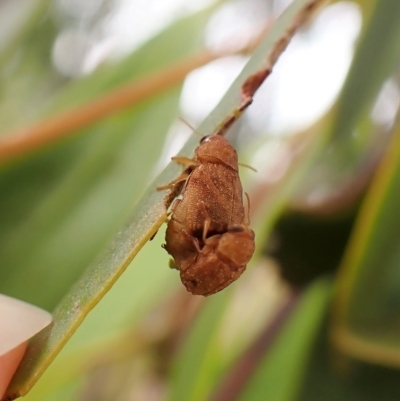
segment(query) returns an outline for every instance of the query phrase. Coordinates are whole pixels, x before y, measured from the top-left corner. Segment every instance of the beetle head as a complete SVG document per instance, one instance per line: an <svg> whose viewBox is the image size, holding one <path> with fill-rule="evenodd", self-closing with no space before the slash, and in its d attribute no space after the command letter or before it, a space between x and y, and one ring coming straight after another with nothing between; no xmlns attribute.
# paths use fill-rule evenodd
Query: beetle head
<svg viewBox="0 0 400 401"><path fill-rule="evenodd" d="M218 135L210 135L202 138L199 145L196 150L196 158L201 162L208 162L221 163L226 165L232 168L237 171L238 169L238 159L237 152L225 137Z"/></svg>

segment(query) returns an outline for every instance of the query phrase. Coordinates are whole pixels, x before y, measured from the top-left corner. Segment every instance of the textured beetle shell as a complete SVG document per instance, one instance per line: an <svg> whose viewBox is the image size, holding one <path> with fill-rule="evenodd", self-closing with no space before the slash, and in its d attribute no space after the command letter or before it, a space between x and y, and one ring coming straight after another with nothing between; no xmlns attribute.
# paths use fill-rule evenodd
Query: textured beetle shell
<svg viewBox="0 0 400 401"><path fill-rule="evenodd" d="M254 231L242 225L243 232L227 232L221 235L215 235L206 239L204 247L197 257L188 264L181 270L180 274L182 282L188 290L195 295L201 295L206 296L211 295L225 288L240 277L244 271L254 252L255 247L254 240Z"/></svg>
<svg viewBox="0 0 400 401"><path fill-rule="evenodd" d="M196 150L196 161L201 164L193 170L188 179L185 187L182 201L174 211L174 216L179 220L185 222L186 231L191 235L201 236L204 224L204 216L199 211L198 203L203 202L208 215L211 219L210 234L226 232L230 224L242 224L244 216L244 212L241 182L238 173L238 159L236 151L224 137L218 136L211 136L206 142L202 142Z"/></svg>

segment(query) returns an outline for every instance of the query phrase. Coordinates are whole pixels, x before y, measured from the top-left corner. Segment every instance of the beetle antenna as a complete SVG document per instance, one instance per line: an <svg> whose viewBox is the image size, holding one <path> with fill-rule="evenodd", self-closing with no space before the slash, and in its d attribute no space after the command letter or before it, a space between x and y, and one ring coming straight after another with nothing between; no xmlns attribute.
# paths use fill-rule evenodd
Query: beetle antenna
<svg viewBox="0 0 400 401"><path fill-rule="evenodd" d="M237 164L243 167L245 167L255 172L257 172L257 170L251 166L247 165L248 164L239 163Z"/></svg>
<svg viewBox="0 0 400 401"><path fill-rule="evenodd" d="M202 137L206 136L204 135L199 132L187 121L182 117L179 117L179 120L182 122L188 127L196 134Z"/></svg>

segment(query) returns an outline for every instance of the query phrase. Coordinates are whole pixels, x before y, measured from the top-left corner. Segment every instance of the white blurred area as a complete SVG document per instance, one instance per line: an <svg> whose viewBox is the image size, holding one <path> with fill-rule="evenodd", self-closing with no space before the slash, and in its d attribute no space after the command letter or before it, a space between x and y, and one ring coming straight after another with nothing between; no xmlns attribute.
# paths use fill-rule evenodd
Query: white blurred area
<svg viewBox="0 0 400 401"><path fill-rule="evenodd" d="M308 29L295 37L279 60L272 74L257 93L255 101L246 113L251 124L255 129L270 133L280 133L296 129L302 129L311 123L331 105L339 91L346 75L352 58L354 44L361 27L361 17L357 6L349 2L341 2L325 8ZM189 75L185 84L182 97L182 108L186 117L200 122L215 106L248 59L237 57L219 60ZM219 41L223 24L215 25L215 38ZM213 33L208 30L206 35L211 45Z"/></svg>
<svg viewBox="0 0 400 401"><path fill-rule="evenodd" d="M264 98L267 92L273 93L270 103L268 127L271 132L279 132L305 128L330 107L338 93L345 79L352 58L355 39L357 38L361 27L361 17L357 6L349 2L335 3L323 10L310 27L308 31L294 37L288 49L282 56L270 80L262 87L259 96ZM256 106L248 112L259 123L263 124L263 108L259 106L261 102L257 102Z"/></svg>
<svg viewBox="0 0 400 401"><path fill-rule="evenodd" d="M0 3L0 52L4 50L10 40L17 35L20 27L22 25L28 20L31 13L35 8L38 4L40 0L31 0L22 4L22 0L2 0Z"/></svg>
<svg viewBox="0 0 400 401"><path fill-rule="evenodd" d="M119 58L133 51L148 39L156 34L177 18L196 12L212 4L216 0L84 0L55 0L55 8L59 20L65 27L60 33L54 44L53 53L53 61L56 66L64 75L72 77L90 73L105 60Z"/></svg>
<svg viewBox="0 0 400 401"><path fill-rule="evenodd" d="M205 29L204 44L211 49L224 49L247 42L268 26L291 1L287 0L233 0L227 1L203 0L53 0L51 11L60 30L52 49L53 64L60 73L69 78L73 78L89 74L105 61L117 60L133 51L176 19L213 5L215 10ZM245 114L244 119L249 138L261 135L284 135L305 128L329 108L341 88L352 58L354 44L361 29L361 14L356 4L343 0L324 8L310 26L298 33L275 67L274 72L256 94L255 101ZM181 99L181 116L194 126L198 125L216 105L249 58L240 56L232 56L215 61L189 74L184 84ZM171 127L168 148L165 153L165 161L178 150L190 131L180 122ZM14 10L24 0L5 0L0 6L7 10ZM0 34L2 27L0 14Z"/></svg>

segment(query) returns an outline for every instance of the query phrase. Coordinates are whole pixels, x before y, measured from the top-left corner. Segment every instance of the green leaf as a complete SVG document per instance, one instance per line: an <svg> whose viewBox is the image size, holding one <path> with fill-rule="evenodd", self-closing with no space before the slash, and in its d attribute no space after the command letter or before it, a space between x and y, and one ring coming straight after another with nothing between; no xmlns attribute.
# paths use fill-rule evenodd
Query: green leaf
<svg viewBox="0 0 400 401"><path fill-rule="evenodd" d="M400 254L398 250L400 245L400 220L398 210L400 199L400 125L397 124L393 141L370 189L362 209L347 253L342 266L341 274L336 293L336 323L334 331L336 345L348 354L363 360L389 365L400 366L400 348L399 335L400 329L396 317L400 311L399 295L400 281L399 271L400 261Z"/></svg>
<svg viewBox="0 0 400 401"><path fill-rule="evenodd" d="M172 387L169 396L169 400L184 400L199 401L207 399L207 396L218 377L223 361L224 353L221 349L220 339L218 335L223 316L226 310L227 303L229 299L230 289L227 290L207 299L201 314L192 328L189 336L180 356L176 360L175 368L172 374Z"/></svg>
<svg viewBox="0 0 400 401"><path fill-rule="evenodd" d="M160 298L166 298L181 285L178 277L178 273L167 268L167 256L160 244L165 241L160 232L153 241L147 244L135 258L123 275L85 319L81 325L48 368L40 379L24 398L28 401L57 400L67 400L77 395L64 395L64 387L78 392L82 381L87 379L96 367L98 361L107 361L112 364L116 355L123 355L127 361L135 357L136 353L143 352L140 339L142 330L139 325L151 309L160 302Z"/></svg>
<svg viewBox="0 0 400 401"><path fill-rule="evenodd" d="M65 84L66 79L59 74L52 65L51 56L51 49L59 30L54 17L49 10L50 0L36 0L27 8L32 10L27 17L27 22L20 27L20 32L13 38L0 55L0 118L2 122L0 130L3 132L18 125L27 124L35 118L48 97L52 95L56 89Z"/></svg>
<svg viewBox="0 0 400 401"><path fill-rule="evenodd" d="M398 313L398 293L400 282L398 273L399 259L398 251L399 225L397 206L399 199L398 175L399 151L399 140L395 138L393 143L388 146L389 150L369 191L365 203L362 208L348 251L341 268L341 274L336 293L336 323L334 329L335 340L338 347L348 354L364 360L389 365L400 366L400 357L398 335L400 328L395 322L394 316ZM339 105L339 112L337 116L336 133L339 139L344 135L351 135L351 129L358 128L359 139L349 139L354 142L365 140L364 134L371 136L377 128L366 123L372 102L384 81L390 79L397 71L400 58L400 48L398 38L400 34L400 3L392 0L381 0L376 2L375 8L365 29ZM399 135L398 122L393 132L395 136ZM385 139L380 134L379 141L385 143ZM351 154L351 150L347 149L347 155Z"/></svg>
<svg viewBox="0 0 400 401"><path fill-rule="evenodd" d="M276 401L290 401L294 399L303 378L304 371L307 366L312 346L326 312L331 292L331 284L329 280L321 279L310 286L303 296L293 313L269 351L261 361L259 366L240 395L237 401L262 401L268 399Z"/></svg>
<svg viewBox="0 0 400 401"><path fill-rule="evenodd" d="M338 140L352 139L353 132L357 127L362 131L360 122L362 117L369 113L376 97L384 82L392 75L400 60L400 43L398 39L400 35L400 3L396 0L377 0L375 4L372 17L364 27L356 53L339 100L337 113L332 130L334 137ZM369 134L370 130L365 133Z"/></svg>
<svg viewBox="0 0 400 401"><path fill-rule="evenodd" d="M307 365L298 395L294 399L297 401L344 401L353 400L374 401L378 400L383 401L391 401L400 398L400 393L399 379L400 377L399 370L378 366L374 364L357 363L353 360L351 364L340 355L332 348L331 339L331 323L327 318L313 342L310 354L310 360Z"/></svg>

